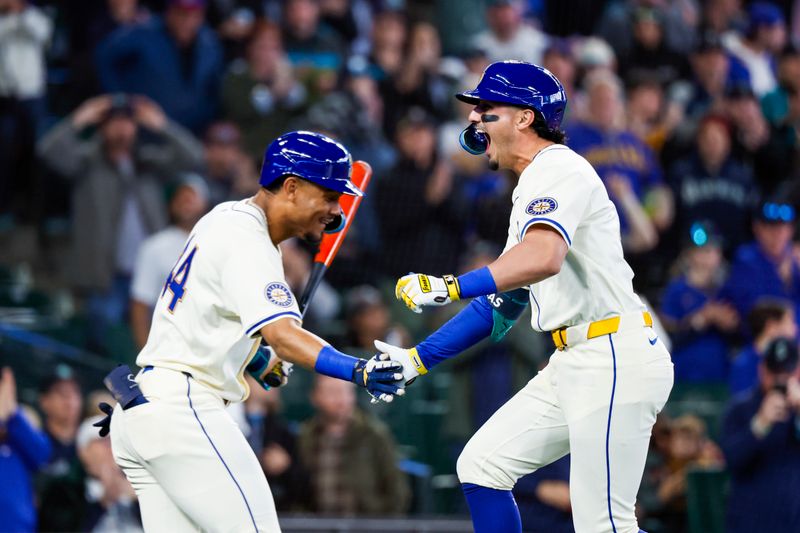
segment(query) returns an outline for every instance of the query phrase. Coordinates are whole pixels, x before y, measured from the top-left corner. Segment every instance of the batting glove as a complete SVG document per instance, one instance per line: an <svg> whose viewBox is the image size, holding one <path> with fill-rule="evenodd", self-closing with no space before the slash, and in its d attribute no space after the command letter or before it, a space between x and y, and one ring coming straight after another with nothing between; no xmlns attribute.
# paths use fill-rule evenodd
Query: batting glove
<svg viewBox="0 0 800 533"><path fill-rule="evenodd" d="M388 403L392 402L395 396L403 396L405 393L403 381L402 365L389 359L389 355L380 354L368 360L360 359L354 367L352 381L361 387L365 388L371 397L371 403L377 403L381 401Z"/></svg>
<svg viewBox="0 0 800 533"><path fill-rule="evenodd" d="M417 376L426 374L428 371L417 354L416 348L407 349L388 344L377 339L374 344L377 349L380 353L373 357L373 359L386 355L389 359L402 365L402 372L405 385L411 384Z"/></svg>
<svg viewBox="0 0 800 533"><path fill-rule="evenodd" d="M284 385L288 382L288 378L293 369L293 364L287 361L279 360L273 349L265 344L260 344L253 358L246 368L247 372L266 390Z"/></svg>
<svg viewBox="0 0 800 533"><path fill-rule="evenodd" d="M398 280L395 290L396 299L403 301L409 309L416 313L422 313L422 306L442 306L460 299L460 290L458 280L452 275L446 275L441 278L422 274L411 273Z"/></svg>

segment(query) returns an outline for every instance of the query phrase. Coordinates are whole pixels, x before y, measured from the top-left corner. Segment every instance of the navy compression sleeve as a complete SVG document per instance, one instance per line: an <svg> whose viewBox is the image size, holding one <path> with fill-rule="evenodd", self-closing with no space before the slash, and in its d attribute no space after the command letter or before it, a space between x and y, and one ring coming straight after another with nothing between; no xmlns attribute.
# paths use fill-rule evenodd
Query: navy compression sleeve
<svg viewBox="0 0 800 533"><path fill-rule="evenodd" d="M455 355L491 335L495 341L500 340L514 322L522 313L527 305L527 289L518 289L495 295L483 296L473 299L470 304L423 341L416 347L417 353L424 367L429 370L438 363Z"/></svg>

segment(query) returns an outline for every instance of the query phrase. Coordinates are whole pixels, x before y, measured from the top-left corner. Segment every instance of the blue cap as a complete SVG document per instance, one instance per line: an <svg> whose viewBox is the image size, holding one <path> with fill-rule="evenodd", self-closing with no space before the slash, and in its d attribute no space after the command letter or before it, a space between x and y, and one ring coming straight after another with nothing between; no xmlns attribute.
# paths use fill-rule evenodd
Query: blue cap
<svg viewBox="0 0 800 533"><path fill-rule="evenodd" d="M476 104L481 100L518 106L532 108L541 113L549 129L554 130L559 128L564 115L567 102L567 96L561 83L553 74L543 67L522 61L508 60L493 63L487 67L475 89L457 94L456 98L467 103Z"/></svg>
<svg viewBox="0 0 800 533"><path fill-rule="evenodd" d="M781 202L769 201L763 203L756 214L756 218L762 222L771 223L790 223L794 222L796 215L794 207L787 203Z"/></svg>
<svg viewBox="0 0 800 533"><path fill-rule="evenodd" d="M721 246L723 239L717 232L713 224L709 221L698 221L691 224L689 231L687 244L692 247L700 248L709 245Z"/></svg>
<svg viewBox="0 0 800 533"><path fill-rule="evenodd" d="M349 195L363 196L363 192L351 181L352 161L351 155L345 147L325 135L307 131L294 131L283 135L274 140L266 149L259 182L263 186L268 186L277 180L288 175L296 176L325 188Z"/></svg>
<svg viewBox="0 0 800 533"><path fill-rule="evenodd" d="M749 6L748 11L750 32L752 32L761 26L770 26L783 23L785 22L783 13L779 7L772 3L768 2L755 2Z"/></svg>

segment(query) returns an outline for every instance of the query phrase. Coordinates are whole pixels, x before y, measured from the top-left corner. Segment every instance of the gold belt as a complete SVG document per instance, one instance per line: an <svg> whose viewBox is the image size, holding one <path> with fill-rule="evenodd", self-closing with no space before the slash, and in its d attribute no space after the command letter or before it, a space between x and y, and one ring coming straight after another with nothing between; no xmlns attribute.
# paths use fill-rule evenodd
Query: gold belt
<svg viewBox="0 0 800 533"><path fill-rule="evenodd" d="M617 332L620 324L620 316L610 318L597 321L590 323L587 331L586 338L590 339ZM568 327L561 327L551 332L552 339L558 350L564 350L567 346L566 331ZM645 310L642 315L644 320L644 327L652 327L653 322L651 314Z"/></svg>

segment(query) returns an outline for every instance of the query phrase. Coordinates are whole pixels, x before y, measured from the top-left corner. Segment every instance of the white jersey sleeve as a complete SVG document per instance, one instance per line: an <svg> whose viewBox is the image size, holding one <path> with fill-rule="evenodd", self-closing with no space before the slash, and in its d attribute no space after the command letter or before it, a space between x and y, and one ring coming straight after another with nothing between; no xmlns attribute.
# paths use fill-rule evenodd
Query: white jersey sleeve
<svg viewBox="0 0 800 533"><path fill-rule="evenodd" d="M524 172L515 191L513 221L516 226L517 239L521 241L529 228L535 224L547 224L559 232L570 247L579 224L583 221L592 195L591 185L578 168L565 168L566 172L558 175L558 179L548 180ZM559 150L556 146L550 150Z"/></svg>
<svg viewBox="0 0 800 533"><path fill-rule="evenodd" d="M277 248L268 243L257 233L249 237L244 235L239 241L240 245L232 251L222 270L221 280L222 290L229 302L230 306L239 316L247 336L256 335L263 326L273 321L286 317L301 319L297 301L284 279L281 257Z"/></svg>

